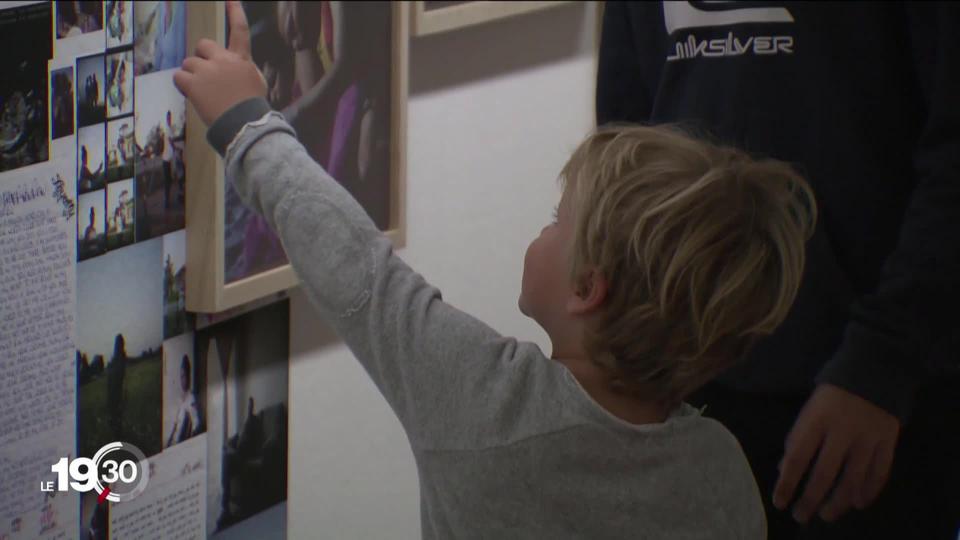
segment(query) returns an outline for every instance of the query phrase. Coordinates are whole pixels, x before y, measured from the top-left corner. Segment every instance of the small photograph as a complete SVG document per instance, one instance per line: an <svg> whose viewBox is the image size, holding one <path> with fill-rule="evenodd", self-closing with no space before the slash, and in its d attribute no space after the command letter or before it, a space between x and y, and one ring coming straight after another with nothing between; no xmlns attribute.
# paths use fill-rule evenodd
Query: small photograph
<svg viewBox="0 0 960 540"><path fill-rule="evenodd" d="M107 217L106 250L111 251L132 244L135 240L134 201L134 180L131 178L126 180L109 184L107 188Z"/></svg>
<svg viewBox="0 0 960 540"><path fill-rule="evenodd" d="M133 2L129 0L108 0L104 2L106 18L106 46L108 49L133 44Z"/></svg>
<svg viewBox="0 0 960 540"><path fill-rule="evenodd" d="M52 57L52 41L49 3L41 3L0 10L0 72L4 73L0 81L0 173L47 160L49 156L48 83L47 61Z"/></svg>
<svg viewBox="0 0 960 540"><path fill-rule="evenodd" d="M78 129L77 144L77 177L78 193L82 194L103 188L106 176L105 155L105 128L102 123Z"/></svg>
<svg viewBox="0 0 960 540"><path fill-rule="evenodd" d="M82 261L102 254L105 250L106 218L105 199L105 190L100 190L80 195L79 200L78 231L78 260Z"/></svg>
<svg viewBox="0 0 960 540"><path fill-rule="evenodd" d="M245 528L282 531L285 527L284 515L287 492L289 317L289 301L282 301L196 332L196 356L207 371L207 441L208 453L207 472L207 532L212 536L229 529L230 538L252 537L253 533Z"/></svg>
<svg viewBox="0 0 960 540"><path fill-rule="evenodd" d="M62 1L58 0L55 2L56 8L56 37L60 39L77 36L83 34L103 30L103 1Z"/></svg>
<svg viewBox="0 0 960 540"><path fill-rule="evenodd" d="M163 421L164 447L169 448L204 432L205 422L206 368L200 365L194 355L194 334L186 333L164 342L163 351L164 360Z"/></svg>
<svg viewBox="0 0 960 540"><path fill-rule="evenodd" d="M77 369L78 373L77 434L79 456L90 457L104 444L114 441L129 442L141 449L147 457L160 453L162 445L162 358L161 283L158 275L162 256L162 239L135 244L77 265Z"/></svg>
<svg viewBox="0 0 960 540"><path fill-rule="evenodd" d="M185 187L184 146L186 101L173 85L173 69L136 78L135 83L137 97L135 119L135 143L138 151L136 165L137 211L137 241L144 240L185 228Z"/></svg>
<svg viewBox="0 0 960 540"><path fill-rule="evenodd" d="M51 112L51 139L57 139L74 134L74 69L72 65L64 68L52 71L50 76L51 98L52 103Z"/></svg>
<svg viewBox="0 0 960 540"><path fill-rule="evenodd" d="M109 536L109 504L106 500L102 503L98 503L98 493L95 491L90 491L81 495L80 521L80 540L108 540Z"/></svg>
<svg viewBox="0 0 960 540"><path fill-rule="evenodd" d="M105 59L106 79L107 83L106 104L107 117L111 118L132 113L134 104L133 87L132 63L133 55L131 50L106 55Z"/></svg>
<svg viewBox="0 0 960 540"><path fill-rule="evenodd" d="M180 67L185 57L186 49L186 2L154 1L139 1L134 4L134 52L135 74L140 75Z"/></svg>
<svg viewBox="0 0 960 540"><path fill-rule="evenodd" d="M133 127L134 121L133 115L111 121L107 125L107 174L107 183L123 180L134 177L134 165L136 158L136 146Z"/></svg>
<svg viewBox="0 0 960 540"><path fill-rule="evenodd" d="M78 128L101 123L105 120L105 82L104 55L96 55L77 59L77 124Z"/></svg>
<svg viewBox="0 0 960 540"><path fill-rule="evenodd" d="M164 253L164 338L168 339L191 330L193 326L192 317L187 313L185 304L186 272L185 266L186 258L186 230L180 230L163 236Z"/></svg>

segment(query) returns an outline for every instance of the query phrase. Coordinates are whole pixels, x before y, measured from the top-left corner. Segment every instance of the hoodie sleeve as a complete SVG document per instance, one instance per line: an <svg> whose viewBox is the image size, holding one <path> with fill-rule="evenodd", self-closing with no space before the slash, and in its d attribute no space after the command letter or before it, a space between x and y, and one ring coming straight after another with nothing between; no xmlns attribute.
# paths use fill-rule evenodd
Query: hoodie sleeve
<svg viewBox="0 0 960 540"><path fill-rule="evenodd" d="M947 1L936 5L905 3L918 82L926 103L925 117L921 134L914 147L903 149L913 154L915 185L901 228L897 245L887 258L877 288L854 303L841 347L820 372L817 382L834 384L863 397L906 421L920 384L940 372L958 367L958 342L954 335L960 331L960 321L956 306L960 304L960 143L960 42L960 7Z"/></svg>
<svg viewBox="0 0 960 540"><path fill-rule="evenodd" d="M522 375L532 359L544 359L537 346L500 335L484 323L444 302L440 293L394 253L392 242L380 232L359 203L306 152L289 123L262 103L240 103L212 124L207 136L216 147L225 149L225 173L245 203L264 217L278 235L304 291L320 315L352 351L399 419L415 449L443 445L463 429L466 419L493 418L498 403L506 401L495 396L522 395L529 378Z"/></svg>

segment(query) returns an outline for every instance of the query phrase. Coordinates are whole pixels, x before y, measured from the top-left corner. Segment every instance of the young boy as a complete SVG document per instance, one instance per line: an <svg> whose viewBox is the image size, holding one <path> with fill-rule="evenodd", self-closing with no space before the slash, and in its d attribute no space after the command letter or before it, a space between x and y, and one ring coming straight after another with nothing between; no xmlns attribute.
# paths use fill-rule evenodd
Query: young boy
<svg viewBox="0 0 960 540"><path fill-rule="evenodd" d="M549 359L535 345L500 336L481 322L444 303L439 293L393 254L392 247L360 207L305 151L286 122L265 103L266 83L249 60L246 22L237 2L229 2L230 50L203 39L174 80L210 128L207 139L225 156L226 171L247 203L264 215L280 237L310 299L362 363L403 424L417 461L421 482L422 529L424 538L766 538L766 524L758 489L739 445L726 429L682 402L683 397L738 359L756 337L771 332L785 316L796 293L815 210L806 183L784 164L753 160L738 152L702 143L665 128L623 127L591 135L563 169L564 191L555 219L527 249L520 309L544 327L554 346Z"/></svg>

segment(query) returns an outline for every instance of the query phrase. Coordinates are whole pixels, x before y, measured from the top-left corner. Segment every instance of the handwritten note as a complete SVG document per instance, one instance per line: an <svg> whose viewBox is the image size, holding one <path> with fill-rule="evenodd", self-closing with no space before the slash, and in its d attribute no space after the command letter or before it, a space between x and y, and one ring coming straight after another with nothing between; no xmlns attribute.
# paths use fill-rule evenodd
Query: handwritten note
<svg viewBox="0 0 960 540"><path fill-rule="evenodd" d="M199 540L206 538L204 517L205 513L207 442L206 434L202 434L150 458L153 471L148 489L134 500L111 505L110 528L112 538L137 538L163 540Z"/></svg>
<svg viewBox="0 0 960 540"><path fill-rule="evenodd" d="M76 526L75 501L65 496L53 497L40 491L40 483L53 477L50 466L62 456L73 456L76 388L74 335L76 216L72 158L31 166L0 177L0 345L0 465L0 538L34 538L55 536Z"/></svg>

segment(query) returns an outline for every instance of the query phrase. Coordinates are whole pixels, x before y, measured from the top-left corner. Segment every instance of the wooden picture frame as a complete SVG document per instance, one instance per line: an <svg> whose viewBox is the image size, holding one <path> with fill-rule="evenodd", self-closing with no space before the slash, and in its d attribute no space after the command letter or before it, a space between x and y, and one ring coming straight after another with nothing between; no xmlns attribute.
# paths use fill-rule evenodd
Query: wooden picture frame
<svg viewBox="0 0 960 540"><path fill-rule="evenodd" d="M411 1L412 35L421 36L444 32L478 24L546 9L565 4L569 0L541 1L474 1L452 2L433 2L422 0ZM438 4L431 8L430 4Z"/></svg>
<svg viewBox="0 0 960 540"><path fill-rule="evenodd" d="M289 263L234 281L226 279L225 224L226 187L223 161L206 142L206 128L192 106L188 106L186 148L187 189L186 212L187 232L186 299L189 312L216 313L298 286L298 279ZM392 31L391 50L388 67L390 82L386 100L389 104L389 150L381 145L381 155L387 151L389 165L377 161L377 166L388 172L388 224L380 227L397 247L402 247L405 241L406 102L408 81L409 9L403 3L391 3L383 7L390 10L388 23ZM225 1L209 2L188 2L187 28L188 52L192 52L201 38L206 37L226 43Z"/></svg>

